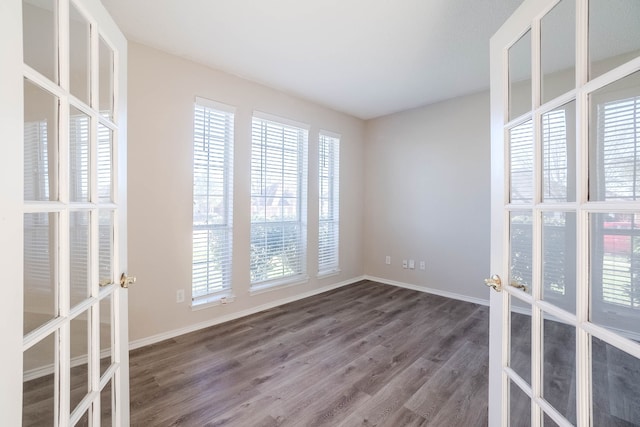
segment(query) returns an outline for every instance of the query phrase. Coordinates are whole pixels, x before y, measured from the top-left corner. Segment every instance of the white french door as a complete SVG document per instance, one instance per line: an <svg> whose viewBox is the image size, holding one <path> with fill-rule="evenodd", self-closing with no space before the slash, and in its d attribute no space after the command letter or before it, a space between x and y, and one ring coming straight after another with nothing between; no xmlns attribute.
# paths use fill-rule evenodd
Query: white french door
<svg viewBox="0 0 640 427"><path fill-rule="evenodd" d="M120 285L120 272L126 271L126 40L98 0L3 0L0 7L1 97L0 199L2 240L0 248L0 266L4 270L3 327L0 338L7 351L2 356L1 411L4 425L63 426L129 425L127 292Z"/></svg>
<svg viewBox="0 0 640 427"><path fill-rule="evenodd" d="M491 39L492 214L491 269L497 275L486 281L499 292L491 291L489 418L490 426L627 426L640 425L640 0L526 0Z"/></svg>

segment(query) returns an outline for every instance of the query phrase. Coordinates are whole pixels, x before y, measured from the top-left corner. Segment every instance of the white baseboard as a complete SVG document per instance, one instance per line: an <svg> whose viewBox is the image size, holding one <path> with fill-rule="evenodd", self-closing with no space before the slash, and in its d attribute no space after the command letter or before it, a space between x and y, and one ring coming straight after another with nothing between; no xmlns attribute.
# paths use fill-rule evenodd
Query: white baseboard
<svg viewBox="0 0 640 427"><path fill-rule="evenodd" d="M292 302L355 283L365 279L365 276L362 276L313 290L287 298L281 299L265 304L248 309L222 316L213 319L166 332L129 342L129 349L131 350L153 344L185 334L250 315Z"/></svg>
<svg viewBox="0 0 640 427"><path fill-rule="evenodd" d="M482 299L451 292L444 291L423 286L414 285L408 283L400 282L382 278L365 275L364 278L368 280L399 287L408 289L427 293L476 304L487 306L489 306L489 300Z"/></svg>

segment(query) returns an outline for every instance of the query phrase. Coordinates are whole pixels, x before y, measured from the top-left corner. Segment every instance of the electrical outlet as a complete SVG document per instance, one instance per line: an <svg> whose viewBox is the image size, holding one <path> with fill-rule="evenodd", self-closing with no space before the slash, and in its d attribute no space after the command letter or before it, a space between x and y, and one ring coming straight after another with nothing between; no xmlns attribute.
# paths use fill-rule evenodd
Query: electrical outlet
<svg viewBox="0 0 640 427"><path fill-rule="evenodd" d="M387 255L385 259L385 263L386 265L390 265L391 263L391 257Z"/></svg>
<svg viewBox="0 0 640 427"><path fill-rule="evenodd" d="M183 303L185 299L185 294L183 289L179 289L181 290L177 290L176 297L176 303Z"/></svg>
<svg viewBox="0 0 640 427"><path fill-rule="evenodd" d="M402 265L404 269L407 269L408 267L408 262L405 258L405 260L403 260Z"/></svg>
<svg viewBox="0 0 640 427"><path fill-rule="evenodd" d="M415 269L415 261L412 259L410 259L409 262L409 269Z"/></svg>
<svg viewBox="0 0 640 427"><path fill-rule="evenodd" d="M425 261L420 261L420 265L419 269L424 271L426 269L426 265Z"/></svg>

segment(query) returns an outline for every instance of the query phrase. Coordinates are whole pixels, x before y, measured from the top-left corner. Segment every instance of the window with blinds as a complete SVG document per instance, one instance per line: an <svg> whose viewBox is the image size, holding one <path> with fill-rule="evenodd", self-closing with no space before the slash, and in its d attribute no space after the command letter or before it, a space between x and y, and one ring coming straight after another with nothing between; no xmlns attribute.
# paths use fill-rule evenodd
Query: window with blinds
<svg viewBox="0 0 640 427"><path fill-rule="evenodd" d="M640 200L640 96L636 96L597 104L597 176L590 195L598 200L635 201ZM640 309L640 225L640 218L637 214L609 213L592 215L592 226L595 237L592 245L595 264L596 280L601 282L602 289L602 301L608 303L637 310Z"/></svg>
<svg viewBox="0 0 640 427"><path fill-rule="evenodd" d="M306 151L308 132L305 128L263 115L254 115L252 123L251 190L251 239L250 272L252 289L256 290L306 278L306 220L307 167Z"/></svg>
<svg viewBox="0 0 640 427"><path fill-rule="evenodd" d="M640 97L633 97L628 99L616 100L598 105L598 139L600 147L598 172L602 174L597 180L599 185L595 188L597 200L638 200L640 195L640 126Z"/></svg>
<svg viewBox="0 0 640 427"><path fill-rule="evenodd" d="M56 214L38 213L24 214L24 281L29 284L25 288L25 292L30 290L53 293L52 278L55 271L52 262L50 239L50 227L57 219ZM47 120L24 123L24 199L28 201L49 199L49 154Z"/></svg>
<svg viewBox="0 0 640 427"><path fill-rule="evenodd" d="M232 252L232 194L234 123L234 109L208 100L197 98L194 110L193 177L193 250L192 273L192 301L194 305L210 302L227 294L231 288Z"/></svg>
<svg viewBox="0 0 640 427"><path fill-rule="evenodd" d="M339 161L340 141L339 137L321 133L319 137L319 215L318 246L318 274L323 275L335 273L339 270Z"/></svg>
<svg viewBox="0 0 640 427"><path fill-rule="evenodd" d="M510 198L511 202L533 202L533 166L534 154L533 133L532 120L528 121L511 129L509 137L510 141Z"/></svg>
<svg viewBox="0 0 640 427"><path fill-rule="evenodd" d="M563 202L569 199L567 182L568 174L568 142L567 137L566 114L565 109L559 109L548 112L542 116L543 170L543 197L544 201L552 201Z"/></svg>

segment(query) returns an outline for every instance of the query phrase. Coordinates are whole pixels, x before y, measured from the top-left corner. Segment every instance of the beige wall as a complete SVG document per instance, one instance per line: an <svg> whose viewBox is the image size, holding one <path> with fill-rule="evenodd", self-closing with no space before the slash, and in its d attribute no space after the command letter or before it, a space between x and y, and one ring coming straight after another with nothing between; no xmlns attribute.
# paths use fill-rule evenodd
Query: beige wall
<svg viewBox="0 0 640 427"><path fill-rule="evenodd" d="M130 340L135 341L222 319L258 307L363 276L363 226L364 122L354 118L268 88L179 58L132 42L129 47L128 141L129 241L129 271L137 276L139 282L130 289ZM254 109L309 124L309 162L308 283L256 295L249 296L249 244L250 222L249 214L251 118ZM234 243L233 288L237 299L232 303L192 312L189 302L191 280L192 154L193 104L196 96L207 98L236 107L234 191ZM320 128L341 134L341 219L340 274L320 280L316 280L317 264L317 157L317 135ZM176 291L184 288L187 302L176 304Z"/></svg>
<svg viewBox="0 0 640 427"><path fill-rule="evenodd" d="M488 299L488 292L481 280L489 275L490 162L489 95L485 92L368 121L366 126L365 177L365 273L370 276L457 295L466 299ZM415 259L415 270L402 268L402 259ZM391 265L384 264L386 255L391 256ZM421 271L418 264L425 260L426 269Z"/></svg>

